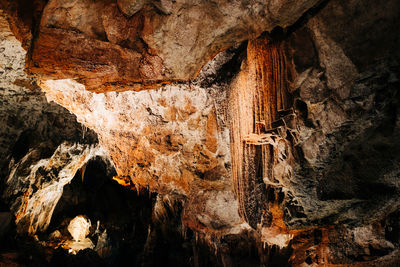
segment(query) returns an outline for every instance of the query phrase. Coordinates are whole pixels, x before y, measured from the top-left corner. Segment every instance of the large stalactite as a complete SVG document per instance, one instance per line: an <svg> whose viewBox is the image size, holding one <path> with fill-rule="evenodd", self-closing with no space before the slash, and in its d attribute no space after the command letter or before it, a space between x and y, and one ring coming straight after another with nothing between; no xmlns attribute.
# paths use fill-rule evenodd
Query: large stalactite
<svg viewBox="0 0 400 267"><path fill-rule="evenodd" d="M279 183L280 177L276 177L276 169L282 160L288 162L292 161L291 147L294 141L294 136L287 124L292 122L295 115L292 106L289 90L288 76L291 69L285 53L285 47L283 42L264 37L249 42L247 49L247 57L241 72L233 83L231 94L231 145L233 176L236 194L239 201L241 216L255 228L260 221L265 208L266 194L269 187Z"/></svg>

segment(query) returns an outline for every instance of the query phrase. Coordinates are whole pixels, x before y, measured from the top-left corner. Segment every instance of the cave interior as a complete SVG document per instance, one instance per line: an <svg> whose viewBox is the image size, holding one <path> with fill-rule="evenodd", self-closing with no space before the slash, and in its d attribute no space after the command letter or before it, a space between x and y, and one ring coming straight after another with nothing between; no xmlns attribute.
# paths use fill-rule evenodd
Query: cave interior
<svg viewBox="0 0 400 267"><path fill-rule="evenodd" d="M384 4L371 0L234 0L203 1L197 0L0 0L0 266L317 266L400 266L400 83L400 0L388 0Z"/></svg>

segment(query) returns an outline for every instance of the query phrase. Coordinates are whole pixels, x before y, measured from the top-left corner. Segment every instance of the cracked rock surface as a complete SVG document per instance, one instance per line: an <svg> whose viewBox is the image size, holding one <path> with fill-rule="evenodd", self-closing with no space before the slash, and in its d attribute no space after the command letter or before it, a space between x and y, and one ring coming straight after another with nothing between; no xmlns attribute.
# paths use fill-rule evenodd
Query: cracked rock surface
<svg viewBox="0 0 400 267"><path fill-rule="evenodd" d="M36 8L25 9L23 1L5 1L4 7L17 14L10 20L25 43L33 39L29 29L37 34L29 50L31 54L28 63L31 71L44 76L45 79L51 78L55 79L70 78L78 79L91 91L138 90L157 84L179 80L189 80L194 79L203 66L218 53L247 39L256 37L266 30L271 30L277 26L285 27L291 25L307 10L317 3L317 0L251 1L152 1L108 0L100 1L52 0L48 2L36 0L34 4ZM40 7L44 11L40 16Z"/></svg>

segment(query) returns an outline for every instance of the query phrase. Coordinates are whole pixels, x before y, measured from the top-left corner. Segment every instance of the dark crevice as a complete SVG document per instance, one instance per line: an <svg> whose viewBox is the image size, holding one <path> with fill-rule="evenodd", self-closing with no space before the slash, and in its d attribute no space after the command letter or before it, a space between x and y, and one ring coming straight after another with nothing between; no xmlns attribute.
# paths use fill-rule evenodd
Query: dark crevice
<svg viewBox="0 0 400 267"><path fill-rule="evenodd" d="M302 27L313 17L326 7L326 5L331 1L329 0L321 0L315 5L307 11L293 24L285 29L286 33L290 35L292 33L296 31Z"/></svg>
<svg viewBox="0 0 400 267"><path fill-rule="evenodd" d="M201 75L193 83L199 83L201 87L206 88L216 84L218 85L225 84L229 83L235 75L239 72L242 62L246 58L247 41L240 43L240 46L230 48L223 53L232 54L233 56L218 69L217 68L216 73L214 73L205 77L200 77Z"/></svg>

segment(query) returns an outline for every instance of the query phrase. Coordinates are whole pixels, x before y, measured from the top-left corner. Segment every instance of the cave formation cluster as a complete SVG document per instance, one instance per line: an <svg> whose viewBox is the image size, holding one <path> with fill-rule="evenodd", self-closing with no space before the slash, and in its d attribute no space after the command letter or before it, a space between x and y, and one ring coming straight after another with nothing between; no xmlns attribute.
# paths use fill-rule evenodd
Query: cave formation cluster
<svg viewBox="0 0 400 267"><path fill-rule="evenodd" d="M371 0L272 0L266 1L130 0L0 0L0 265L13 266L84 265L105 266L397 266L400 262L400 89L400 1L388 0L383 5Z"/></svg>

